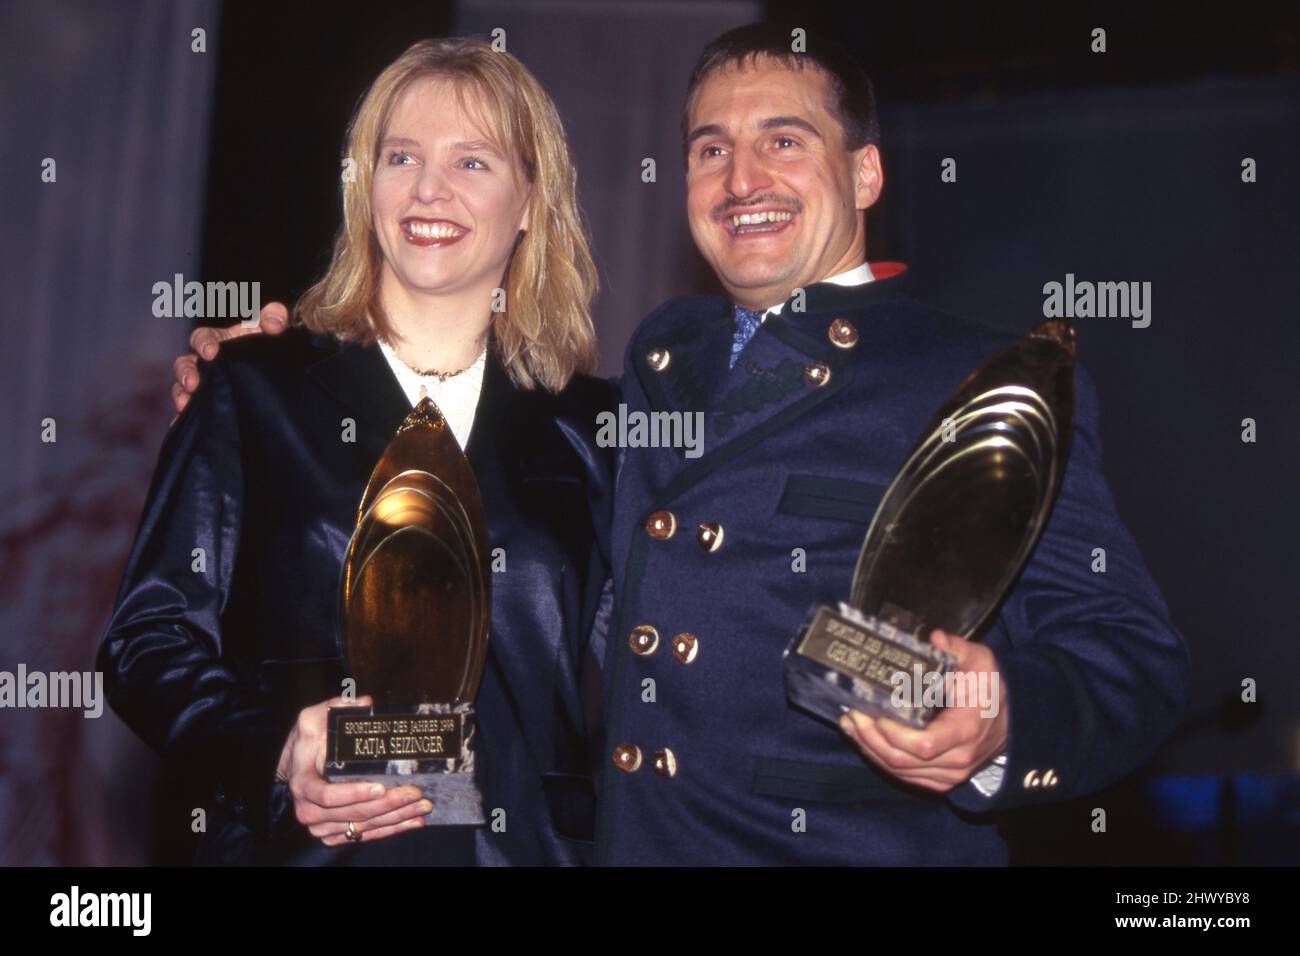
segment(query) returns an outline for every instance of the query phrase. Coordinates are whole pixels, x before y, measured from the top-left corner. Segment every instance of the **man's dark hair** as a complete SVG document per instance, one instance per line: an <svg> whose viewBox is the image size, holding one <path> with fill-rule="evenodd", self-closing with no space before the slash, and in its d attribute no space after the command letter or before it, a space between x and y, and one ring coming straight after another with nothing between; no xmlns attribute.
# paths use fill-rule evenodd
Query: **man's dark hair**
<svg viewBox="0 0 1300 956"><path fill-rule="evenodd" d="M698 59L688 82L681 123L683 151L685 157L692 105L699 86L711 73L728 65L749 66L760 56L770 57L793 69L801 69L810 64L826 74L830 82L833 100L828 106L843 128L847 149L852 152L869 144L880 145L880 130L872 81L857 60L842 47L830 39L805 30L805 52L797 53L792 51L794 27L774 22L763 22L735 28L717 37L706 46Z"/></svg>

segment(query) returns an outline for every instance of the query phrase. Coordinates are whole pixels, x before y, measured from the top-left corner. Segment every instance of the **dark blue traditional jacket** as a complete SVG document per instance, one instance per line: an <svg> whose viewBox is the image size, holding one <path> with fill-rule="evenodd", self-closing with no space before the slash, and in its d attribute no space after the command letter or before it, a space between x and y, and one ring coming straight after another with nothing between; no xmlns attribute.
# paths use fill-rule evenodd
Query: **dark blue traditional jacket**
<svg viewBox="0 0 1300 956"><path fill-rule="evenodd" d="M704 412L704 453L688 458L685 448L627 448L618 480L614 521L615 610L605 658L606 756L598 832L600 859L612 864L994 864L1006 861L1007 849L991 822L992 812L1070 798L1107 786L1146 760L1182 717L1187 690L1187 650L1113 503L1099 468L1097 391L1080 368L1073 448L1057 504L1041 541L983 640L996 655L1009 700L1008 761L1000 788L989 798L967 782L944 796L906 786L869 764L840 731L787 703L782 654L813 604L847 599L856 562L876 505L930 417L964 377L1011 339L921 304L908 295L909 273L853 287L818 284L807 289L806 309L769 316L732 370L727 367L734 325L731 303L714 295L667 302L644 322L628 348L623 386L627 412ZM1105 549L1105 573L1093 572L1096 548Z"/></svg>

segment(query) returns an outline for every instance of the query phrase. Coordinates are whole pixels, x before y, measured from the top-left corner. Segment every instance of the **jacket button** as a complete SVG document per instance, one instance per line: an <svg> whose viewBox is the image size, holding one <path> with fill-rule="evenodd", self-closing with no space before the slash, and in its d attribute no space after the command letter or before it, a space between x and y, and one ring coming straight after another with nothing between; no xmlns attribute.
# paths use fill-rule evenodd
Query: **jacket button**
<svg viewBox="0 0 1300 956"><path fill-rule="evenodd" d="M624 744L615 747L612 756L613 764L624 772L633 772L639 769L643 759L641 750L636 745Z"/></svg>
<svg viewBox="0 0 1300 956"><path fill-rule="evenodd" d="M836 318L831 324L828 330L828 336L833 345L843 349L852 349L857 343L859 338L858 333L853 324L842 318Z"/></svg>
<svg viewBox="0 0 1300 956"><path fill-rule="evenodd" d="M665 777L674 777L677 771L677 763L675 755L671 749L666 748L655 752L653 759L653 766L655 773Z"/></svg>
<svg viewBox="0 0 1300 956"><path fill-rule="evenodd" d="M692 663L698 654L699 642L695 635L685 631L675 636L672 643L672 651L675 658L680 662L684 664Z"/></svg>
<svg viewBox="0 0 1300 956"><path fill-rule="evenodd" d="M697 532L697 540L703 550L707 553L715 552L723 544L724 528L716 522L707 522L699 525Z"/></svg>
<svg viewBox="0 0 1300 956"><path fill-rule="evenodd" d="M1038 770L1032 769L1026 773L1022 781L1023 789L1050 789L1055 787L1061 782L1054 769L1049 768L1041 774Z"/></svg>
<svg viewBox="0 0 1300 956"><path fill-rule="evenodd" d="M647 353L646 359L648 364L651 369L657 372L663 372L669 367L671 360L671 354L667 349L657 348Z"/></svg>
<svg viewBox="0 0 1300 956"><path fill-rule="evenodd" d="M831 370L827 364L819 362L805 368L805 374L806 380L812 385L816 387L822 387L829 383L831 376Z"/></svg>
<svg viewBox="0 0 1300 956"><path fill-rule="evenodd" d="M676 518L670 511L665 510L656 512L650 515L646 522L646 532L653 540L665 540L672 537L676 529Z"/></svg>
<svg viewBox="0 0 1300 956"><path fill-rule="evenodd" d="M659 633L655 627L648 625L638 625L631 630L628 642L632 651L639 656L647 656L654 653L659 643Z"/></svg>

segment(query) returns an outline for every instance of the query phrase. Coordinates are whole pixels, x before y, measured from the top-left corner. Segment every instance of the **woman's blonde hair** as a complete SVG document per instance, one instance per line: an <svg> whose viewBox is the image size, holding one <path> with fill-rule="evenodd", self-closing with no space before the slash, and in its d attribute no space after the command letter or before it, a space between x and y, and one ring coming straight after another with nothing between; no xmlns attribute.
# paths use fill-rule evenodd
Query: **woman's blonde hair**
<svg viewBox="0 0 1300 956"><path fill-rule="evenodd" d="M484 131L503 140L496 145L516 157L532 187L528 230L521 235L507 267L504 312L494 313L492 337L497 354L513 381L522 387L561 390L575 373L594 370L597 352L590 305L598 283L577 200L576 179L558 110L534 76L512 54L496 51L482 38L427 39L414 44L380 74L362 99L348 128L344 156L353 160L342 184L343 218L327 273L302 296L294 310L294 322L346 341L372 342L377 336L388 338L392 330L378 298L383 257L372 224L371 189L381 141L398 98L416 81L430 77L451 79L464 106L466 92L476 93L491 128Z"/></svg>

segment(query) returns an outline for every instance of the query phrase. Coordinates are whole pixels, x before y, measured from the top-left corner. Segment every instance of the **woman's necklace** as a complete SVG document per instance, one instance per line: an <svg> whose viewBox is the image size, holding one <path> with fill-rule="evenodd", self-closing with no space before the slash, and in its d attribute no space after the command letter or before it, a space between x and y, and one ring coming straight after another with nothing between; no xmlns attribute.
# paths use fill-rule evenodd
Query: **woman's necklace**
<svg viewBox="0 0 1300 956"><path fill-rule="evenodd" d="M474 367L478 360L461 369L453 371L443 371L431 368L426 369L415 366L401 358L392 344L384 339L384 344L388 346L394 356L413 373L422 378L437 378L440 383L444 383L449 379L460 375Z"/></svg>
<svg viewBox="0 0 1300 956"><path fill-rule="evenodd" d="M399 359L407 368L418 376L426 378L437 378L440 382L444 382L451 378L458 376L472 368L475 363L458 370L445 372L435 369L425 369L414 366L402 359L398 355Z"/></svg>

